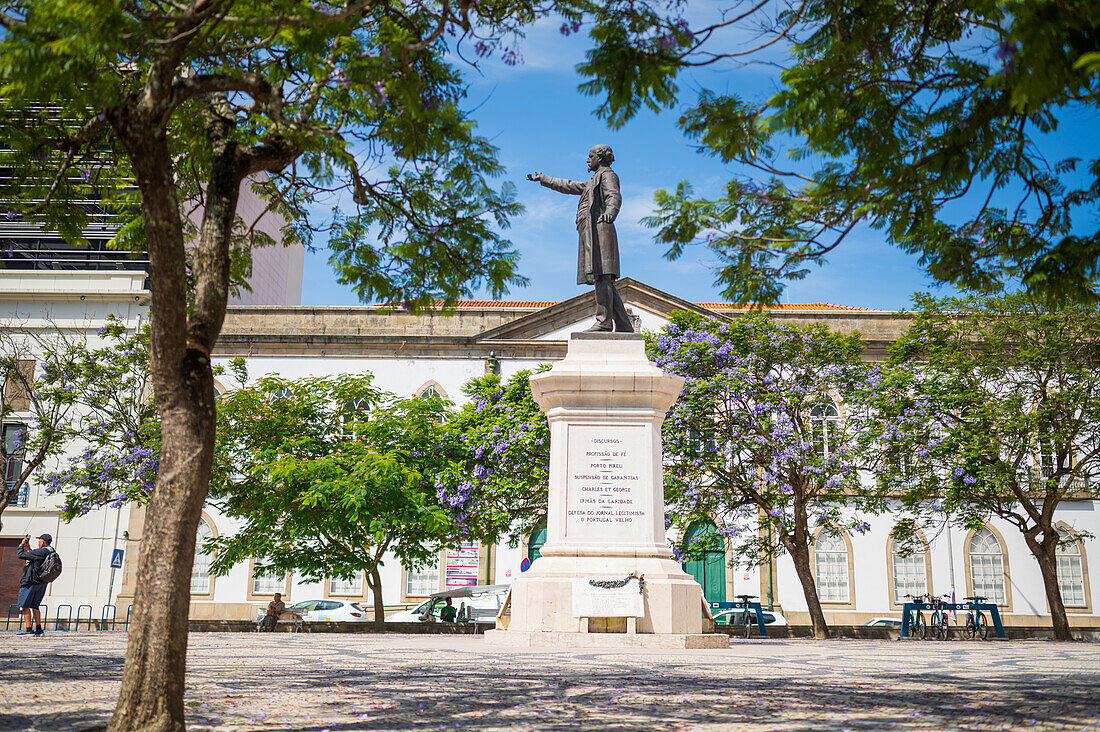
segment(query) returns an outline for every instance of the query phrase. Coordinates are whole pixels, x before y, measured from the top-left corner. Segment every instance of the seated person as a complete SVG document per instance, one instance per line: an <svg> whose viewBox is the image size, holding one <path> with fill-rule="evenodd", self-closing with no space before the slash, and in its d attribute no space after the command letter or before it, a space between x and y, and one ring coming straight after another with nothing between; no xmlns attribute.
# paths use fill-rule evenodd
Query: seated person
<svg viewBox="0 0 1100 732"><path fill-rule="evenodd" d="M260 630L274 631L276 627L277 622L282 614L286 611L286 607L281 598L281 593L275 593L274 598L269 604L260 626Z"/></svg>
<svg viewBox="0 0 1100 732"><path fill-rule="evenodd" d="M445 606L440 611L440 622L455 622L456 616L456 610L453 605L451 598L445 598Z"/></svg>

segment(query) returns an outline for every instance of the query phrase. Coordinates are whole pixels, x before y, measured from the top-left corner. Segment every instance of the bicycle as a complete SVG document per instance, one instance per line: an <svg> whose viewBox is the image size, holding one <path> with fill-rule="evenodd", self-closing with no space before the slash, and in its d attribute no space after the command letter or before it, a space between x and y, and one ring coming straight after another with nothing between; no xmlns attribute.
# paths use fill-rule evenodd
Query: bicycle
<svg viewBox="0 0 1100 732"><path fill-rule="evenodd" d="M972 639L977 636L984 640L988 640L989 630L985 616L977 606L988 598L975 596L964 598L964 602L972 603L967 613L965 631L968 638Z"/></svg>
<svg viewBox="0 0 1100 732"><path fill-rule="evenodd" d="M929 634L940 640L948 640L950 632L949 621L949 617L943 606L945 602L943 598L929 596L930 600L934 608L932 612L929 624Z"/></svg>
<svg viewBox="0 0 1100 732"><path fill-rule="evenodd" d="M908 636L913 638L918 637L922 639L927 640L929 636L929 627L924 617L922 609L918 607L911 611L909 621ZM915 596L906 594L906 597L911 599L915 604L922 604L931 600L928 594Z"/></svg>

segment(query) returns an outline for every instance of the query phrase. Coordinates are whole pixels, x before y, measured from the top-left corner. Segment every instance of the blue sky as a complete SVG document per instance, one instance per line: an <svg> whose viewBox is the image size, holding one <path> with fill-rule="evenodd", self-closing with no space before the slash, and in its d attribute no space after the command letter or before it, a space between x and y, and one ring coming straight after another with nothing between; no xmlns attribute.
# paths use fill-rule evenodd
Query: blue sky
<svg viewBox="0 0 1100 732"><path fill-rule="evenodd" d="M659 188L673 189L682 178L690 179L699 195L715 194L731 176L725 165L697 153L676 129L679 107L659 114L644 112L620 130L611 130L593 114L599 100L579 94L575 65L584 58L585 36L562 37L557 21L540 21L521 46L525 62L512 68L490 61L469 76L472 83L468 102L481 132L499 147L506 180L514 182L527 212L515 219L507 235L521 255L520 272L531 280L526 288L513 288L506 300L563 300L585 291L575 283L576 265L575 197L562 195L525 180L525 174L537 170L559 177L586 179L586 153L593 144L606 143L614 148L624 202L617 223L622 273L694 302L722 300L714 281L712 256L702 247L689 247L677 262L663 259L664 248L639 221L652 211L653 192ZM914 291L950 292L947 288L936 290L912 257L886 245L875 231L856 232L832 253L824 267L812 268L806 279L790 283L782 301L796 303L820 302L890 310L907 307ZM699 88L736 92L758 99L765 99L777 88L772 67L725 67L680 76L681 101L689 104ZM303 305L351 305L360 302L350 288L337 284L323 248L306 255ZM1096 116L1066 119L1069 129L1060 135L1086 141L1100 136Z"/></svg>

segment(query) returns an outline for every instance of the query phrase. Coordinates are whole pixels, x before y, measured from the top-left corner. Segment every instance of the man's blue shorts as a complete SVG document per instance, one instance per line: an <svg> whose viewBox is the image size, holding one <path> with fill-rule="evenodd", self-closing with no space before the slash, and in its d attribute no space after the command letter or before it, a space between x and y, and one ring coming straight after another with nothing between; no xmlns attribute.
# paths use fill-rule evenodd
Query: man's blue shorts
<svg viewBox="0 0 1100 732"><path fill-rule="evenodd" d="M22 609L37 609L44 598L47 586L47 582L28 586L20 587L18 595L17 606Z"/></svg>

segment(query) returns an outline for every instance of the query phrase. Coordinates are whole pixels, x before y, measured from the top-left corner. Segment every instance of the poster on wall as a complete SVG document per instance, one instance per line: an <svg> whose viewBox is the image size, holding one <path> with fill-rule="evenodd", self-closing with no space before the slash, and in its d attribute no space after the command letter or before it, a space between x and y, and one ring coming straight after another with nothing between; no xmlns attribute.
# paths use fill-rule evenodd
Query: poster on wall
<svg viewBox="0 0 1100 732"><path fill-rule="evenodd" d="M479 553L480 548L478 543L465 543L456 548L447 550L445 560L445 590L451 590L478 584L479 568Z"/></svg>

